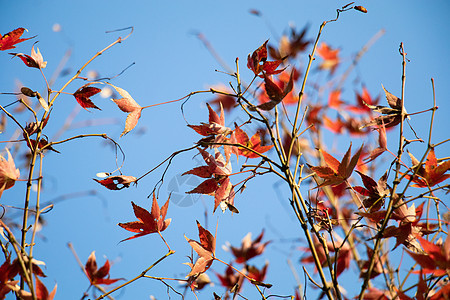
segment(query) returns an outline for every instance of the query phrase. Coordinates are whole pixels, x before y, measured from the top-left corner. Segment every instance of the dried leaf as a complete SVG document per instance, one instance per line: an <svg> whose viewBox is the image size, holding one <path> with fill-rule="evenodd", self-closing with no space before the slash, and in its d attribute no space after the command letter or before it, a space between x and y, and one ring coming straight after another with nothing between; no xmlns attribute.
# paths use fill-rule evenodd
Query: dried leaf
<svg viewBox="0 0 450 300"><path fill-rule="evenodd" d="M141 115L142 108L130 95L127 91L119 87L117 87L109 83L106 83L112 87L124 98L118 99L112 99L118 106L123 112L129 113L126 120L125 125L124 131L122 132L121 137L131 131L136 126Z"/></svg>

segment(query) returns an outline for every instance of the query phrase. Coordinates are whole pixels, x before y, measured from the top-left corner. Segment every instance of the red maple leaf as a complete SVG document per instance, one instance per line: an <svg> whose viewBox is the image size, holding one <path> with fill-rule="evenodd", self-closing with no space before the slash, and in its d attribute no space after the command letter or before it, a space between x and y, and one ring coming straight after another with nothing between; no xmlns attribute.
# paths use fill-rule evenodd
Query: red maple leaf
<svg viewBox="0 0 450 300"><path fill-rule="evenodd" d="M327 129L336 134L342 134L346 126L346 123L342 121L342 119L338 116L336 120L332 120L325 115L324 115L322 119L323 120L323 124Z"/></svg>
<svg viewBox="0 0 450 300"><path fill-rule="evenodd" d="M110 279L109 277L110 265L109 260L106 260L105 264L99 269L98 269L95 255L95 251L92 251L86 263L85 268L86 274L89 280L91 285L103 284L108 285L112 284L122 279Z"/></svg>
<svg viewBox="0 0 450 300"><path fill-rule="evenodd" d="M262 269L258 269L258 268L252 265L246 266L246 268L248 272L248 277L258 282L263 282L265 278L267 271L268 266L268 262L266 262L266 263Z"/></svg>
<svg viewBox="0 0 450 300"><path fill-rule="evenodd" d="M224 275L217 273L216 274L220 281L221 285L229 290L234 289L235 292L239 293L239 292L242 288L243 281L244 277L233 269L231 264L225 269L225 273Z"/></svg>
<svg viewBox="0 0 450 300"><path fill-rule="evenodd" d="M330 92L328 102L328 106L337 110L343 109L341 107L341 105L345 103L341 99L341 90L334 90Z"/></svg>
<svg viewBox="0 0 450 300"><path fill-rule="evenodd" d="M417 172L415 176L409 175L405 175L406 179L411 179L415 184L410 186L417 187L431 187L445 180L450 177L450 174L445 174L450 168L450 160L445 161L438 164L435 154L434 148L431 148L428 154L427 159L425 163L425 168L422 163L419 167L419 162L412 154L408 152L411 158L413 166L412 169L415 170L418 168Z"/></svg>
<svg viewBox="0 0 450 300"><path fill-rule="evenodd" d="M185 236L185 238L193 249L199 256L194 264L187 263L192 269L186 277L197 276L209 269L214 260L216 243L215 237L207 230L202 227L198 221L196 221L198 227L200 242L190 239Z"/></svg>
<svg viewBox="0 0 450 300"><path fill-rule="evenodd" d="M55 296L57 288L57 287L56 283L55 285L51 293L50 294L44 284L40 281L38 277L35 277L35 291L36 299L39 300L53 300ZM33 298L31 293L27 291L21 290L19 290L20 299L27 300L32 300Z"/></svg>
<svg viewBox="0 0 450 300"><path fill-rule="evenodd" d="M420 221L423 211L424 203L420 204L416 209L414 203L408 207L406 203L405 204L401 198L396 203L397 207L392 214L391 219L398 221L398 226L394 226L394 225L386 227L383 233L383 238L396 237L396 242L394 249L402 244L412 251L422 251L416 237L430 234L434 232L438 225L427 222L424 223ZM358 213L378 223L380 219L384 219L386 215L386 211L380 211L372 213Z"/></svg>
<svg viewBox="0 0 450 300"><path fill-rule="evenodd" d="M384 124L385 128L390 128L395 126L401 122L402 116L402 100L389 92L382 86L385 93L386 99L390 107L369 104L363 101L364 105L365 105L373 111L380 113L383 115L373 119L362 126L363 128L376 125L380 126Z"/></svg>
<svg viewBox="0 0 450 300"><path fill-rule="evenodd" d="M244 148L238 147L237 150L237 154L249 158L258 158L260 157L257 153L261 154L266 152L274 146L272 145L261 146L261 141L260 134L257 132L249 139L248 135L239 127L235 124L234 136L237 143L247 147L255 151L255 152L249 150Z"/></svg>
<svg viewBox="0 0 450 300"><path fill-rule="evenodd" d="M293 87L293 77L294 71L292 71L288 83L282 82L282 88L275 83L264 73L265 91L270 100L270 101L261 104L257 106L259 109L268 111L272 109L278 104L292 91Z"/></svg>
<svg viewBox="0 0 450 300"><path fill-rule="evenodd" d="M409 255L422 267L422 271L425 275L430 273L436 276L442 276L447 275L450 270L450 235L447 235L445 242L441 245L437 245L417 235L417 237L425 253L416 253L408 250Z"/></svg>
<svg viewBox="0 0 450 300"><path fill-rule="evenodd" d="M358 186L353 187L354 190L362 195L368 197L363 200L364 207L368 208L372 212L378 211L384 203L384 198L389 195L389 189L387 185L387 172L376 182L370 177L358 171L356 171L360 176L363 182L364 187Z"/></svg>
<svg viewBox="0 0 450 300"><path fill-rule="evenodd" d="M306 40L306 33L309 26L305 26L301 31L297 32L295 28L291 27L290 33L289 37L285 35L281 37L278 49L270 45L268 47L270 56L278 60L283 59L287 57L294 58L296 57L298 53L303 52L306 48L311 42L310 40Z"/></svg>
<svg viewBox="0 0 450 300"><path fill-rule="evenodd" d="M14 289L14 286L19 282L18 280L14 280L14 278L19 272L19 268L20 268L19 264L12 263L11 264L9 259L5 259L7 260L0 266L0 299L5 299L6 295L7 294Z"/></svg>
<svg viewBox="0 0 450 300"><path fill-rule="evenodd" d="M265 248L271 241L264 242L266 243L261 243L264 233L264 229L260 234L255 240L251 241L251 233L248 233L242 240L240 249L232 246L230 247L231 251L235 257L236 263L247 263L247 261L256 256L260 255L264 252Z"/></svg>
<svg viewBox="0 0 450 300"><path fill-rule="evenodd" d="M349 148L343 158L341 162L323 150L319 149L323 156L325 162L327 166L323 166L311 167L311 168L317 175L326 180L316 187L318 188L324 186L330 185L334 186L346 181L350 176L357 163L362 150L363 146L350 158L352 145L350 144Z"/></svg>
<svg viewBox="0 0 450 300"><path fill-rule="evenodd" d="M134 129L137 124L141 114L143 108L135 101L127 91L121 88L108 83L111 86L123 97L119 99L112 99L112 101L116 103L120 110L129 114L126 119L124 131L120 135L121 137L129 132Z"/></svg>
<svg viewBox="0 0 450 300"><path fill-rule="evenodd" d="M132 176L119 175L115 176L111 176L102 180L100 180L94 179L94 180L107 188L111 190L120 190L124 188L128 188L129 187L131 183L136 182L136 177Z"/></svg>
<svg viewBox="0 0 450 300"><path fill-rule="evenodd" d="M78 89L73 95L80 106L87 110L87 108L94 108L100 110L89 98L94 95L101 92L101 89L94 87L85 85Z"/></svg>
<svg viewBox="0 0 450 300"><path fill-rule="evenodd" d="M354 113L359 114L371 113L373 111L366 105L370 105L375 106L377 105L379 101L379 96L375 99L372 98L368 91L366 87L362 87L362 92L360 95L357 91L356 93L357 103L356 105L348 105L346 108Z"/></svg>
<svg viewBox="0 0 450 300"><path fill-rule="evenodd" d="M220 106L220 116L214 111L208 103L206 103L209 113L209 123L201 123L201 125L186 125L196 131L199 134L203 136L218 135L226 135L231 132L231 129L225 126L224 112L222 106Z"/></svg>
<svg viewBox="0 0 450 300"><path fill-rule="evenodd" d="M252 53L252 55L248 55L247 63L247 67L254 72L255 76L262 72L266 75L270 75L277 74L281 73L284 69L276 70L281 63L283 59L275 61L267 61L267 46L268 40L266 40L261 46ZM264 77L261 74L260 77Z"/></svg>
<svg viewBox="0 0 450 300"><path fill-rule="evenodd" d="M340 60L338 56L340 50L338 49L333 49L326 44L327 43L322 42L320 46L317 49L317 55L321 57L324 61L319 65L319 69L330 70L330 76L334 73L340 62Z"/></svg>
<svg viewBox="0 0 450 300"><path fill-rule="evenodd" d="M123 228L129 231L137 233L137 234L131 237L125 239L120 242L143 236L149 234L158 232L159 233L163 231L168 227L171 222L171 219L165 219L169 203L170 197L168 198L166 202L161 208L159 207L154 193L153 195L153 200L150 214L148 211L132 202L131 203L133 207L134 213L136 217L140 221L136 221L124 223L119 223L118 225Z"/></svg>
<svg viewBox="0 0 450 300"><path fill-rule="evenodd" d="M209 178L187 193L195 193L215 196L214 212L220 204L223 211L228 208L233 212L238 212L236 208L233 206L235 193L232 185L228 177L231 173L231 163L226 161L221 153L215 148L215 156L213 156L201 148L196 148L198 149L207 165L197 167L182 174L182 176L189 174L198 176L202 178Z"/></svg>
<svg viewBox="0 0 450 300"><path fill-rule="evenodd" d="M369 163L375 159L387 150L387 146L386 129L383 123L376 129L379 131L379 135L378 142L379 146L375 149L370 152L368 156L364 159L365 163Z"/></svg>
<svg viewBox="0 0 450 300"><path fill-rule="evenodd" d="M2 36L0 33L0 50L4 51L5 50L14 49L15 47L14 45L32 38L35 38L33 37L20 39L22 38L20 38L26 29L22 28L18 28Z"/></svg>

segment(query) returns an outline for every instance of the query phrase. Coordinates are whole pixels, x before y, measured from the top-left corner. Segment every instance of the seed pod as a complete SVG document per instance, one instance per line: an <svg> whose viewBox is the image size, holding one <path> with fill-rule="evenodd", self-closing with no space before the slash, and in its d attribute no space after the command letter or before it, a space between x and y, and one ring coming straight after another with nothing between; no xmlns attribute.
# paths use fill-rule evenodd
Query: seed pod
<svg viewBox="0 0 450 300"><path fill-rule="evenodd" d="M355 6L354 9L364 13L367 13L368 12L366 8L362 6Z"/></svg>
<svg viewBox="0 0 450 300"><path fill-rule="evenodd" d="M31 90L31 89L26 87L22 87L21 89L21 93L29 97L36 97L37 93L36 92Z"/></svg>

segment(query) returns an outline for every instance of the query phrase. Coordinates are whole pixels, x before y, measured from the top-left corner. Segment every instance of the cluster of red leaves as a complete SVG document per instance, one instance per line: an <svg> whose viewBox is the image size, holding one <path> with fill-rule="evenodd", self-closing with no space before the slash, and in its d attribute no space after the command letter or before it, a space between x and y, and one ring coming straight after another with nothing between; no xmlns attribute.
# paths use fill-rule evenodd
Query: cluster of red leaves
<svg viewBox="0 0 450 300"><path fill-rule="evenodd" d="M214 204L214 212L220 204L223 211L227 208L234 212L238 212L234 206L234 199L235 195L234 188L230 181L229 176L231 173L231 163L226 161L221 153L215 148L215 156L213 156L206 151L200 148L197 148L202 156L207 165L196 167L182 174L183 175L191 174L203 178L208 178L196 187L186 193L193 193L204 194L214 196L215 199Z"/></svg>
<svg viewBox="0 0 450 300"><path fill-rule="evenodd" d="M85 267L85 271L91 285L98 285L100 284L109 285L114 283L122 279L109 279L110 265L109 260L106 260L105 264L99 269L98 268L95 255L95 251L92 251L86 263Z"/></svg>
<svg viewBox="0 0 450 300"><path fill-rule="evenodd" d="M268 263L267 263L260 269L253 265L249 265L248 261L253 258L260 255L264 252L265 248L271 241L261 242L264 234L263 230L258 237L252 241L250 232L242 240L241 245L239 248L231 246L230 249L234 257L233 261L227 267L224 274L215 273L220 281L221 285L227 289L227 292L238 293L242 288L244 278L241 274L247 274L248 277L259 283L263 282L267 273ZM244 266L240 273L236 271L231 267L234 264L243 264Z"/></svg>
<svg viewBox="0 0 450 300"><path fill-rule="evenodd" d="M167 213L170 197L168 198L166 202L161 208L159 207L154 193L153 198L152 207L150 212L132 202L131 202L135 216L140 221L136 221L124 223L119 223L118 225L123 228L129 231L133 232L138 234L131 237L125 239L120 242L143 236L148 234L155 233L159 233L165 230L171 224L171 219L165 219Z"/></svg>
<svg viewBox="0 0 450 300"><path fill-rule="evenodd" d="M0 50L2 51L12 49L14 49L16 44L20 43L29 39L34 38L35 37L25 38L20 38L23 34L26 29L22 28L18 28L2 36L0 33Z"/></svg>
<svg viewBox="0 0 450 300"><path fill-rule="evenodd" d="M220 204L223 211L227 208L234 212L239 212L234 206L234 187L231 183L229 177L232 171L230 159L231 154L234 153L237 157L242 156L249 158L259 158L260 154L264 153L272 148L272 146L263 146L259 132L254 134L251 138L236 124L234 131L226 126L225 123L223 107L220 105L221 111L219 116L207 103L209 115L208 123L202 123L199 125L187 125L191 128L204 137L197 143L201 146L214 148L214 156L209 153L205 150L199 147L198 149L207 165L196 167L182 174L183 175L191 174L206 179L196 187L186 193L196 193L214 196L214 212ZM225 157L217 148L223 145ZM243 146L242 148L238 144Z"/></svg>
<svg viewBox="0 0 450 300"><path fill-rule="evenodd" d="M416 238L433 233L438 226L437 224L432 224L427 221L421 223L424 203L420 204L416 209L414 203L410 207L400 199L398 199L398 195L393 196L397 199L396 204L396 208L390 218L398 222L398 226L393 225L386 227L382 234L383 238L395 237L396 241L394 249L402 244L407 248L415 252L420 251L420 246ZM358 213L374 223L378 223L382 220L386 218L386 210L380 210L373 212L360 212Z"/></svg>
<svg viewBox="0 0 450 300"><path fill-rule="evenodd" d="M5 299L7 294L12 291L16 292L20 295L20 299L29 300L33 299L31 292L25 291L20 289L18 285L19 280L13 280L18 274L23 277L22 271L19 260L17 258L12 261L12 264L8 258L0 267L0 299ZM56 285L50 294L45 286L39 279L39 277L46 277L41 268L33 260L33 272L35 276L35 295L38 300L53 300L56 293L57 286ZM26 263L28 258L24 257Z"/></svg>
<svg viewBox="0 0 450 300"><path fill-rule="evenodd" d="M334 257L331 258L331 262L336 265L336 276L340 276L344 270L348 269L353 258L353 255L349 245L346 243L341 246L339 250ZM328 261L327 259L326 252L332 253L336 252L335 245L336 241L333 242L329 241L326 242L327 251L325 251L323 244L314 236L314 247L318 256L321 266L324 267L328 265ZM314 258L312 254L302 256L304 257L300 259L300 263L315 263ZM311 253L311 249L307 247L302 247L301 250L306 253ZM314 270L317 271L317 268Z"/></svg>

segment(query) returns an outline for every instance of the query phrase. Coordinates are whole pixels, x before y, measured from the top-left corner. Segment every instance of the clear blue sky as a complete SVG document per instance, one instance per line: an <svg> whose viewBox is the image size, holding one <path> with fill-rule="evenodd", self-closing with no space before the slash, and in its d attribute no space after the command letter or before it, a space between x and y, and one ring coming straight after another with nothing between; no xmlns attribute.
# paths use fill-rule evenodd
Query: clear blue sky
<svg viewBox="0 0 450 300"><path fill-rule="evenodd" d="M27 37L38 35L34 40L20 44L12 51L29 54L33 41L39 41L38 46L48 64L45 72L49 78L67 50L71 48L72 53L67 64L72 74L95 53L125 33L105 33L105 31L134 26L134 33L128 40L103 54L86 70L95 70L105 77L113 76L134 62L133 66L111 82L125 89L143 106L179 98L193 91L230 81L230 77L214 71L222 68L193 33L202 32L226 63L233 67L236 56L240 58L243 79L250 81L253 75L245 68L246 56L268 39L274 43L293 23L298 29L310 23L309 38L315 38L319 26L323 21L335 18L335 9L347 3L341 1L56 1L2 1L0 11L0 32L4 34L18 27L28 28ZM44 174L48 179L44 182L43 201L51 201L59 197L76 195L57 204L52 212L44 217L48 225L42 229L34 257L47 263L45 284L51 289L58 282L57 299L78 299L89 285L66 245L71 241L82 261L86 261L91 251L96 250L98 262L102 266L106 255L113 263L110 276L132 278L165 253L165 247L157 235L117 244L129 234L115 224L134 220L130 200L148 209L152 203L146 198L161 175L159 171L147 177L135 188L114 192L102 188L92 180L97 172L114 170L114 152L100 140L87 139L57 147L61 154L47 153ZM321 39L341 51L343 59L348 62L372 36L382 29L387 31L362 59L357 70L372 95L382 94L381 83L393 94L400 95L401 83L401 57L398 53L399 43L403 42L410 61L408 65L405 101L408 113L425 109L432 106L431 77L435 78L437 99L439 107L434 142L448 138L450 92L448 88L450 63L448 58L450 43L448 16L450 1L394 1L357 1L369 10L366 15L355 11L344 13L338 22L327 24ZM293 292L296 283L286 263L288 258L297 264L301 254L292 241L300 237L297 224L286 201L288 195L285 189L280 190L273 176L251 182L244 194L237 197L236 203L241 213L237 215L216 213L213 217L210 197L195 197L193 206L185 207L170 203L168 216L174 220L164 236L178 253L149 275L183 278L188 272L188 266L181 265L191 250L182 235L197 239L196 218L203 224L205 207L208 212L208 225L212 232L219 217L218 256L227 261L232 256L219 248L228 241L235 245L250 231L255 237L266 227L265 239L275 241L268 247L267 256L270 260L268 281L275 284L270 294L286 295ZM103 111L80 112L74 121L97 120L95 126L67 131L63 137L84 133L106 133L120 142L126 154L124 173L138 177L153 167L177 149L190 146L198 137L185 125L178 103L145 110L136 129L126 136L119 139L126 116L110 100L97 97L93 100ZM14 92L16 79L35 90L43 90L43 82L37 70L25 68L22 62L0 52L0 92ZM114 296L119 299L149 299L149 294L161 299L167 298L165 287L160 283L146 279L141 279ZM160 193L160 204L168 197L169 183L182 173L198 164L191 153L175 159ZM52 114L49 133L54 135L77 105L72 96L60 97ZM185 109L189 123L198 124L208 119L204 103L212 96L200 95L192 98ZM15 188L4 192L0 204L21 207L25 183L18 182ZM425 137L430 114L416 119L418 133ZM449 145L436 150L438 157L448 156ZM350 85L343 96L353 100L353 89ZM73 92L83 83L74 81L67 91ZM250 8L259 10L264 18L259 18L249 13ZM215 291L224 291L211 271L210 276L216 283ZM253 288L245 283L245 294L252 298ZM265 258L260 257L251 262L262 267ZM220 273L224 268L215 262L212 268ZM2 105L12 100L2 95L0 101ZM55 87L60 87L68 77L56 81ZM208 290L201 298L211 298L212 290ZM61 32L52 31L55 24L61 25ZM9 139L9 135L2 134L1 140ZM313 296L315 292L310 288L307 293ZM96 191L96 195L86 195L90 191ZM230 116L228 126L236 116ZM347 142L339 145L344 150ZM280 276L287 278L278 282Z"/></svg>

